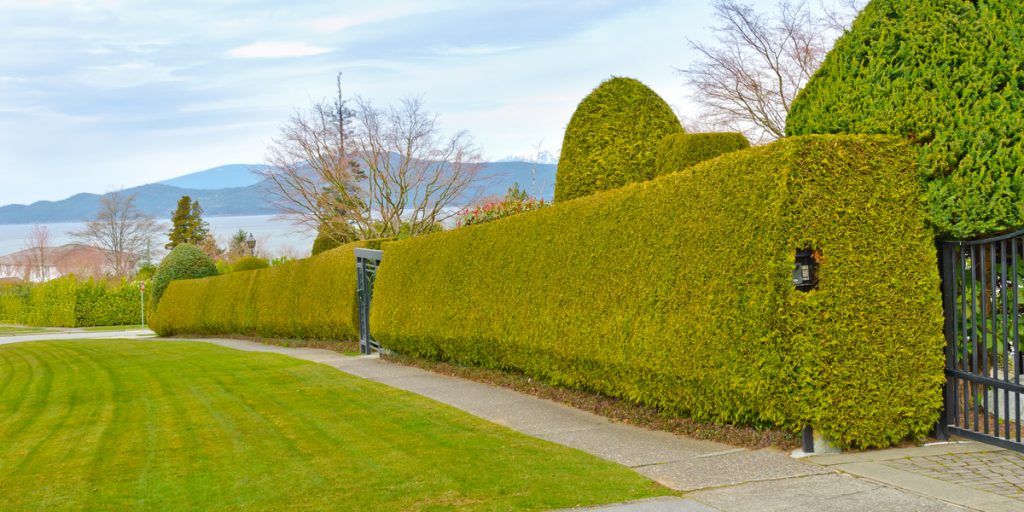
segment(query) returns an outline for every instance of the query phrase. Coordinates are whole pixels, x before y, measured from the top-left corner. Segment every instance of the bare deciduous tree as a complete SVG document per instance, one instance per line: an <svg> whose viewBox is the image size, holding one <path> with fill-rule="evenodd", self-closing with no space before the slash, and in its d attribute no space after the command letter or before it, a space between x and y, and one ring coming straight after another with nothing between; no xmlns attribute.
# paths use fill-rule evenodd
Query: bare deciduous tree
<svg viewBox="0 0 1024 512"><path fill-rule="evenodd" d="M32 280L32 277L43 282L48 281L51 277L51 268L53 265L51 258L50 236L48 227L35 224L31 229L25 241L26 248L24 252L27 280Z"/></svg>
<svg viewBox="0 0 1024 512"><path fill-rule="evenodd" d="M358 217L363 209L357 182L361 175L344 150L344 118L334 103L319 101L312 104L307 111L296 111L282 128L280 134L269 147L267 159L270 166L257 172L264 180L278 210L285 216L311 229L318 230L349 218ZM334 230L328 229L325 235L335 237Z"/></svg>
<svg viewBox="0 0 1024 512"><path fill-rule="evenodd" d="M127 276L131 274L140 255L149 245L160 229L156 222L135 207L135 194L126 194L116 191L101 196L99 209L94 219L88 222L81 230L69 233L75 240L103 250L111 273L120 277Z"/></svg>
<svg viewBox="0 0 1024 512"><path fill-rule="evenodd" d="M455 214L456 201L469 201L470 188L482 169L481 157L467 132L460 132L449 138L442 138L436 115L426 112L419 98L404 99L399 105L380 109L360 98L354 111L345 107L339 84L338 99L314 102L307 111L297 111L284 126L268 150L269 167L259 172L282 214L339 242L346 242L349 237L369 238L414 235L430 231Z"/></svg>
<svg viewBox="0 0 1024 512"><path fill-rule="evenodd" d="M858 0L841 0L839 9L822 8L824 16L813 14L806 0L781 0L775 13L770 15L757 12L750 6L735 0L713 0L714 15L720 24L715 29L717 45L689 41L700 58L688 68L679 70L693 90L693 97L705 116L703 123L743 132L754 143L770 141L785 135L785 121L793 100L819 66L836 38L846 27L863 2Z"/></svg>
<svg viewBox="0 0 1024 512"><path fill-rule="evenodd" d="M408 97L398 105L380 109L361 98L357 100L356 117L357 134L353 143L355 155L365 167L368 180L364 193L368 210L373 213L358 220L361 231L371 237L396 237L405 230L412 236L432 231L440 224L458 214L453 205L471 203L473 191L472 186L477 180L483 167L481 155L467 131L460 131L450 137L441 136L437 116L425 110L419 97ZM377 222L368 222L368 216Z"/></svg>

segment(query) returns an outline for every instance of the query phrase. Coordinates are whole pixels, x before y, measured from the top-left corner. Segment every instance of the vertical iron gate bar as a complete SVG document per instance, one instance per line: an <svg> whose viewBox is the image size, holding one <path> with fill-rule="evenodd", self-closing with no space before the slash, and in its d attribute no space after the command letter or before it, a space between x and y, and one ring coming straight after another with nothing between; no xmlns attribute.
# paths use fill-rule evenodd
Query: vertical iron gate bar
<svg viewBox="0 0 1024 512"><path fill-rule="evenodd" d="M972 363L970 370L975 373L979 373L979 364L978 345L979 335L977 327L977 307L978 303L977 292L977 288L981 287L976 276L980 273L983 277L983 269L978 269L977 247L972 247L971 259L972 285L971 297L972 349ZM973 414L973 422L971 425L973 430L977 432L978 424L978 411L977 386L972 384L971 387L971 398Z"/></svg>
<svg viewBox="0 0 1024 512"><path fill-rule="evenodd" d="M942 281L946 367L946 380L943 392L944 404L941 427L936 430L939 437L951 434L1023 452L1021 416L1022 395L1024 387L1021 383L1022 356L1020 335L1021 319L1019 252L1024 249L1024 230L984 240L940 242L939 258Z"/></svg>
<svg viewBox="0 0 1024 512"><path fill-rule="evenodd" d="M1012 339L1014 378L1015 382L1019 387L1020 383L1019 379L1021 371L1020 358L1019 321L1019 291L1020 287L1017 257L1017 238L1011 238L1011 259L1013 271L1013 334ZM1015 393L1016 429L1016 434L1015 439L1017 443L1021 442L1021 418L1020 414L1021 406L1020 401L1021 393Z"/></svg>

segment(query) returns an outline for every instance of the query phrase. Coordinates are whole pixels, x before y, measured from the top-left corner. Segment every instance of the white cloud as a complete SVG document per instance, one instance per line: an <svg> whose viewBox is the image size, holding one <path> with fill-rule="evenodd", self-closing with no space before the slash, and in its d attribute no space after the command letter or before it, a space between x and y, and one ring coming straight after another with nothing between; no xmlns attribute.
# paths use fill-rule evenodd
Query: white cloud
<svg viewBox="0 0 1024 512"><path fill-rule="evenodd" d="M457 57L466 57L487 56L514 51L523 48L520 46L506 46L484 45L472 45L474 46L451 47L436 48L435 52L441 55Z"/></svg>
<svg viewBox="0 0 1024 512"><path fill-rule="evenodd" d="M225 55L235 58L291 58L313 56L328 53L332 50L328 48L310 45L306 43L296 42L260 42L231 49Z"/></svg>

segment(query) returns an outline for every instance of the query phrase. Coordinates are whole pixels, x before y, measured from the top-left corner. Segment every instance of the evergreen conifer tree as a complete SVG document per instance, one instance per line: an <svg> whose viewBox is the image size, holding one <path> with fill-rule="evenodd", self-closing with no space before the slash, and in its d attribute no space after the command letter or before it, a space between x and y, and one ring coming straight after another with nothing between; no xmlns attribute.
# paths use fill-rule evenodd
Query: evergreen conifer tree
<svg viewBox="0 0 1024 512"><path fill-rule="evenodd" d="M169 234L169 243L164 246L169 250L182 243L186 243L199 246L209 237L209 224L202 219L203 210L198 202L185 195L180 198L172 215L172 228Z"/></svg>

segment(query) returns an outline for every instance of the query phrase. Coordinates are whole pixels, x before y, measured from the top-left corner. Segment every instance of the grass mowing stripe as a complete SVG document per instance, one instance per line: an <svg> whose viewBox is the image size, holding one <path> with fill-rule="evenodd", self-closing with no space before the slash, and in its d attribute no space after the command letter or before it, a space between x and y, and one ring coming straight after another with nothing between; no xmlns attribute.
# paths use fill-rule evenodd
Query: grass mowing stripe
<svg viewBox="0 0 1024 512"><path fill-rule="evenodd" d="M29 379L24 394L20 398L19 404L13 415L0 433L3 439L25 441L17 436L31 426L38 428L38 424L47 418L41 416L47 407L54 376L48 358L45 354L41 357L37 350L25 354L29 370ZM22 456L18 449L21 445L13 442L9 442L15 459L20 461Z"/></svg>
<svg viewBox="0 0 1024 512"><path fill-rule="evenodd" d="M663 495L669 492L618 465L510 431L425 398L343 374L329 367L272 354L245 353L201 343L104 340L28 343L17 349L31 355L23 365L11 356L17 373L43 372L39 357L51 357L53 372L73 374L54 377L50 391L55 403L65 403L74 417L59 423L51 413L43 418L60 425L60 435L51 435L35 458L8 478L0 477L0 510L74 509L81 510L321 510L325 509L390 510L458 509L477 510L548 510ZM15 407L16 399L10 393L22 384L14 384L0 394L0 406ZM77 435L83 445L75 451L50 445L73 442ZM64 401L73 395L84 403L72 407ZM31 439L32 431L22 429L17 438ZM91 423L81 416L96 416Z"/></svg>
<svg viewBox="0 0 1024 512"><path fill-rule="evenodd" d="M95 400L90 396L98 385L94 377L96 366L93 362L79 358L77 353L64 347L46 347L37 352L37 356L53 361L51 366L55 376L50 395L45 399L48 403L46 410L54 412L41 417L49 420L46 428L32 428L31 446L14 470L15 474L68 474L63 486L84 487L88 458L82 456L89 451L88 434L104 421L98 409L105 400ZM39 488L36 493L27 496L39 503L40 509L67 509L68 505L63 499L64 491L51 488Z"/></svg>
<svg viewBox="0 0 1024 512"><path fill-rule="evenodd" d="M0 380L0 396L3 396L3 394L8 385L12 382L14 375L14 365L11 360L12 354L6 351L0 351Z"/></svg>

